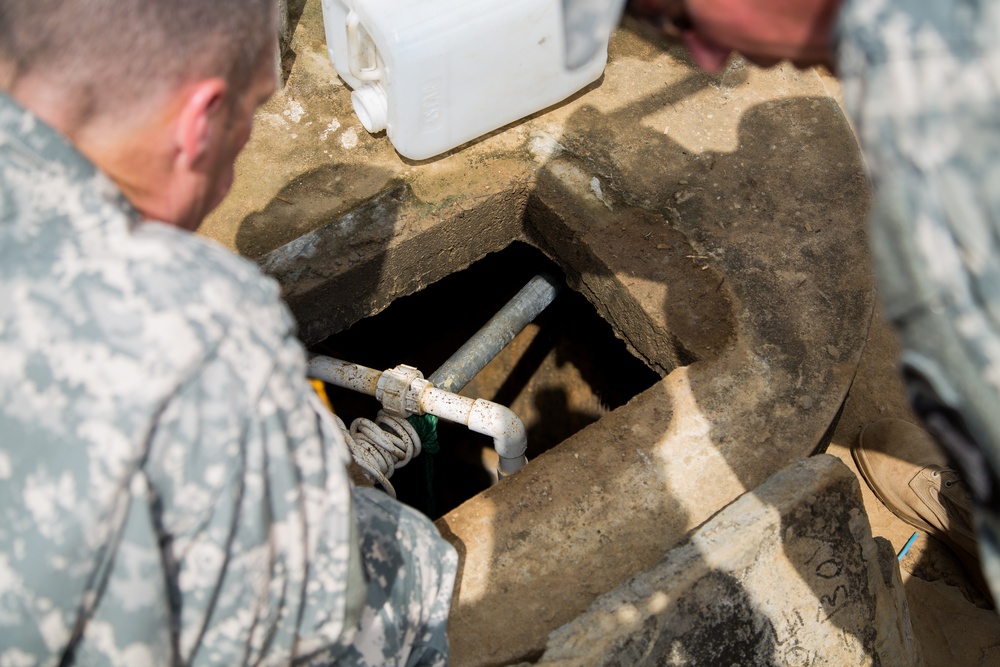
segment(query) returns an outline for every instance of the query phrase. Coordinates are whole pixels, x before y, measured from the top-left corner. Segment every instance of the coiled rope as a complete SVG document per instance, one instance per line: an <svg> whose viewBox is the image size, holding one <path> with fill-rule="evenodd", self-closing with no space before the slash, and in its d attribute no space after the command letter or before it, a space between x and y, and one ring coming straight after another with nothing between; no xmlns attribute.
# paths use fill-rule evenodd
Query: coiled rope
<svg viewBox="0 0 1000 667"><path fill-rule="evenodd" d="M395 470L404 466L414 457L421 453L421 439L414 427L404 418L389 414L380 409L374 421L366 418L356 418L348 431L342 420L338 420L354 460L370 475L373 481L381 486L391 497L396 498L396 492L389 480Z"/></svg>

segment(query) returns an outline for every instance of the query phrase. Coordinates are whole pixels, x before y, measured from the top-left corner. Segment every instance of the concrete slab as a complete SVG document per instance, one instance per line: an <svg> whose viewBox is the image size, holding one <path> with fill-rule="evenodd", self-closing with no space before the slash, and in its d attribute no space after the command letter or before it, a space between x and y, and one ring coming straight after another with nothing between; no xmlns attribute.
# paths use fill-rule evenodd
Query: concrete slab
<svg viewBox="0 0 1000 667"><path fill-rule="evenodd" d="M528 465L524 471L475 498L437 522L463 555L451 626L455 665L503 664L541 650L548 632L574 618L599 595L654 564L692 528L785 465L813 452L839 409L857 366L873 306L863 227L868 200L867 182L850 129L817 73L784 68L762 71L737 63L715 78L696 71L680 49L622 29L615 34L604 79L573 99L439 158L417 163L400 158L384 135L368 136L350 110L349 94L326 59L319 1L290 0L294 30L286 88L260 111L253 140L240 158L234 191L202 229L204 233L259 262L281 281L306 343L316 342L514 241L525 241L548 254L636 354L665 377L654 387Z"/></svg>
<svg viewBox="0 0 1000 667"><path fill-rule="evenodd" d="M875 542L866 516L857 479L849 469L832 456L822 455L795 463L732 503L694 532L687 542L668 551L660 564L632 578L591 605L585 614L551 634L543 657L532 664L548 666L739 665L835 666L848 665L923 665L912 627L896 558L888 541Z"/></svg>

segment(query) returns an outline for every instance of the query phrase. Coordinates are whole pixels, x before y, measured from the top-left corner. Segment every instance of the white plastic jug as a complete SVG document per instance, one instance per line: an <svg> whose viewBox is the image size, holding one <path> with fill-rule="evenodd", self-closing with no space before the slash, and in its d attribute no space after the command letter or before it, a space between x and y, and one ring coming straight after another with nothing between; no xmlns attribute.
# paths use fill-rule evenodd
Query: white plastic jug
<svg viewBox="0 0 1000 667"><path fill-rule="evenodd" d="M432 157L562 100L599 78L607 60L607 41L589 61L569 72L564 65L565 55L561 0L322 0L328 52L338 74L353 89L352 102L361 124L371 133L384 130L400 155L417 160Z"/></svg>

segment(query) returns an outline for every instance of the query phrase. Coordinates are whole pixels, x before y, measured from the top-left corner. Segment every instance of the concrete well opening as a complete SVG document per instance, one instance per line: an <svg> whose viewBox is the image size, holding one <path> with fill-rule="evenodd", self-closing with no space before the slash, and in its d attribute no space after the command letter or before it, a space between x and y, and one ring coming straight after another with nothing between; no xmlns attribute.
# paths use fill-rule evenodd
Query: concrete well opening
<svg viewBox="0 0 1000 667"><path fill-rule="evenodd" d="M656 562L680 537L782 465L813 451L839 408L857 363L872 302L868 277L841 269L863 251L856 232L863 217L854 200L816 203L810 213L838 219L819 232L768 216L722 224L726 203L719 195L656 206L657 182L646 184L638 170L616 179L596 175L592 161L566 152L541 165L510 162L493 182L468 184L467 171L456 169L437 188L399 178L357 203L332 211L323 208L337 179L323 169L300 177L243 225L249 230L268 230L264 222L292 218L312 230L256 256L263 269L279 280L309 350L382 371L405 362L428 375L539 270L563 276L569 289L558 298L576 302L581 315L566 315L555 302L538 320L535 339L567 328L570 365L533 377L544 364L519 368L520 356L497 363L511 367L485 373L480 395L512 407L532 429L532 409L538 414L526 468L492 486L480 456L490 441L442 424L442 448L454 448L455 458L435 465L435 507L428 512L460 553L460 575L451 617L455 665L500 665L540 650L549 632L577 615L601 593ZM428 511L424 465L419 458L395 473L391 481L406 502ZM541 392L514 392L506 382L546 382L571 366L577 384L557 386L552 403L535 403ZM379 403L365 396L337 396L333 403L344 421L375 417ZM707 189L727 161L698 161L680 187ZM499 602L514 608L534 607L536 614L511 614L504 633L493 632ZM634 385L622 378L625 359L646 378ZM539 344L538 355L560 361L560 349ZM532 353L534 339L515 342L510 355L522 346ZM857 162L844 162L849 178L861 173ZM588 410L574 407L575 391ZM573 338L603 331L600 339Z"/></svg>
<svg viewBox="0 0 1000 667"><path fill-rule="evenodd" d="M625 344L580 293L564 288L550 305L460 392L464 397L481 398L508 406L521 418L527 431L529 461L621 406L661 377L629 352ZM381 370L403 363L417 367L428 377L533 277L542 272L563 279L562 270L537 249L518 241L501 251L490 254L464 270L451 274L417 293L397 299L383 311L365 319L313 346L311 351ZM396 471L391 479L399 498L437 518L495 483L496 455L489 437L470 431L467 427L442 420L437 426L441 450L437 455L425 454ZM374 397L327 384L327 394L337 414L348 424L357 417L373 418L381 406Z"/></svg>
<svg viewBox="0 0 1000 667"><path fill-rule="evenodd" d="M574 335L601 327L660 378L619 407L601 396L608 388L584 375L586 395L611 411L569 435L561 433L520 472L473 495L450 511L442 502L435 525L459 552L460 569L449 621L454 665L493 666L541 654L550 632L578 616L600 595L661 561L665 552L730 502L791 462L812 453L838 411L857 367L872 311L873 293L865 265L864 221L868 206L868 184L852 133L823 76L786 67L757 70L736 61L716 78L694 69L681 46L662 45L625 29L615 34L603 82L576 98L432 161L402 160L385 135L369 135L356 121L347 87L332 87L319 2L306 1L291 49L297 55L285 91L262 108L255 136L241 158L233 194L202 230L255 260L280 283L306 347L315 350L336 332L350 332L450 280L469 282L461 272L512 247L536 258L508 260L484 282L488 287L523 262L531 268L505 288L514 291L548 259L559 267L572 296L586 305L594 319L569 328ZM471 302L436 296L388 345L336 350L340 358L383 370L401 362L417 366L428 376L505 299L504 294L473 318ZM403 349L417 329L428 329L428 350L459 322L469 327L426 361ZM604 343L579 343L573 366L605 357ZM400 355L388 360L365 359L358 350L384 348ZM361 411L338 408L347 420L378 411L372 398ZM423 474L419 459L392 477L403 487L403 475ZM516 369L491 378L501 385Z"/></svg>

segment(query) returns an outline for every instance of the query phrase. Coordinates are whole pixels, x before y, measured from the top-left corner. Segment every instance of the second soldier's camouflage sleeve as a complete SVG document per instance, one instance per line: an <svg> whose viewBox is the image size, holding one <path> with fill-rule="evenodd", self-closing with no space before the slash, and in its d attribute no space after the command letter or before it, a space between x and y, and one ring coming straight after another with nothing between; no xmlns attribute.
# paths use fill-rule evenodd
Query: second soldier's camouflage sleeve
<svg viewBox="0 0 1000 667"><path fill-rule="evenodd" d="M1000 2L993 0L845 0L836 29L838 64L846 105L854 123L872 178L876 197L871 219L872 256L885 312L900 334L903 371L916 410L959 468L974 498L983 568L995 596L1000 595L1000 492L1000 251Z"/></svg>
<svg viewBox="0 0 1000 667"><path fill-rule="evenodd" d="M211 353L189 372L188 379L170 395L156 421L145 460L131 478L128 514L113 544L114 554L100 599L85 625L75 658L78 664L286 665L297 655L334 647L358 620L366 592L346 471L346 449L338 432L326 428L314 408L314 395L305 378L304 358L287 314L269 280L247 295L204 277L218 298L246 297L230 306L242 314L230 321ZM149 231L169 242L170 230ZM176 337L172 344L183 347L184 338Z"/></svg>
<svg viewBox="0 0 1000 667"><path fill-rule="evenodd" d="M428 518L373 488L357 487L353 494L360 532L361 547L368 586L364 609L355 632L348 635L334 653L337 665L343 667L445 667L450 659L446 630L457 564L457 555L453 547L439 537L437 530ZM325 656L320 656L315 665L330 665Z"/></svg>
<svg viewBox="0 0 1000 667"><path fill-rule="evenodd" d="M347 476L345 443L305 380L305 357L275 282L263 276L254 264L205 239L169 225L143 222L114 185L56 132L0 92L0 332L0 496L0 665L128 666L329 664L352 651L357 664L443 663L448 652L444 632L455 569L455 555L427 519L387 498L354 497Z"/></svg>

